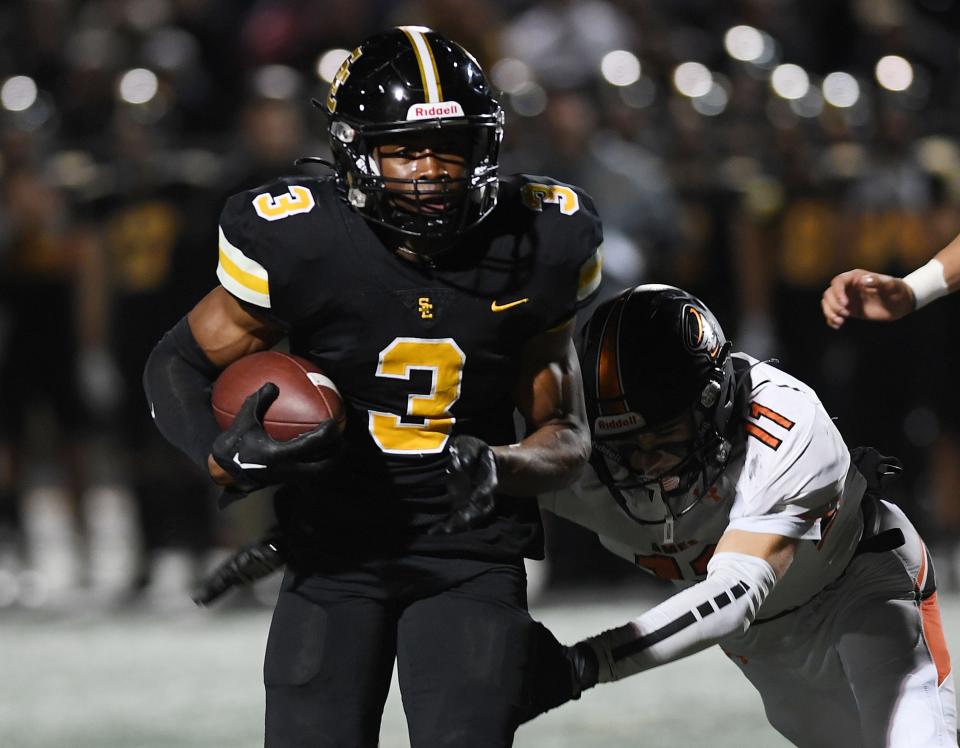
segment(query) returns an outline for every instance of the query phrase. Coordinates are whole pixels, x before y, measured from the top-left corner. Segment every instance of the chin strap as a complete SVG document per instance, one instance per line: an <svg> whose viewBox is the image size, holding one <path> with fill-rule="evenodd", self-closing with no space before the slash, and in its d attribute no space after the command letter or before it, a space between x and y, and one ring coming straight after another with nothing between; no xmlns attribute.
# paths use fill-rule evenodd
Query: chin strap
<svg viewBox="0 0 960 748"><path fill-rule="evenodd" d="M395 253L407 260L421 264L433 269L437 267L435 260L430 255L413 250L406 246L401 245L395 249Z"/></svg>
<svg viewBox="0 0 960 748"><path fill-rule="evenodd" d="M303 164L312 163L317 163L335 171L336 169L335 165L330 161L320 157L312 156L298 157L294 162L295 167Z"/></svg>

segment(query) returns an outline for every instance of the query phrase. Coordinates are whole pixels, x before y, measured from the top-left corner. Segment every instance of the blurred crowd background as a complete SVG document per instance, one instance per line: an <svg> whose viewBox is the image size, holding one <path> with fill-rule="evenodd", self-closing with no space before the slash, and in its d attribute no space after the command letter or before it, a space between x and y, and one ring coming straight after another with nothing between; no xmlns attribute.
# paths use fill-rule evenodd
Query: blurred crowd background
<svg viewBox="0 0 960 748"><path fill-rule="evenodd" d="M225 196L280 175L322 168L292 166L298 155L327 155L324 117L309 101L323 98L341 59L365 36L396 24L430 25L474 52L501 93L508 118L501 170L549 175L582 186L594 196L606 227L604 295L639 282L668 282L692 290L714 309L738 350L771 359L815 388L851 446L868 443L903 459L907 472L893 492L937 553L942 587L958 586L954 549L960 534L960 406L957 401L956 298L949 298L893 326L851 323L836 333L822 323L818 297L834 273L857 266L900 275L920 265L960 230L960 0L214 0L19 0L0 7L0 610L82 604L190 605L186 591L196 576L269 523L269 500L251 500L217 514L209 482L155 433L139 384L144 360L159 336L216 283L216 223ZM623 579L632 571L571 526L548 521L549 590Z"/></svg>

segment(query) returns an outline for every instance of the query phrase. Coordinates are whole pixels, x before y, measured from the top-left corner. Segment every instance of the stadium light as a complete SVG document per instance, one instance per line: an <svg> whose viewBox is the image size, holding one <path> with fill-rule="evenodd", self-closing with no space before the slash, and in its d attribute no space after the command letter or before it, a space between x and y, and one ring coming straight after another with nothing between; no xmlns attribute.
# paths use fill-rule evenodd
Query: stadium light
<svg viewBox="0 0 960 748"><path fill-rule="evenodd" d="M727 52L734 59L745 62L752 62L760 59L764 55L765 41L762 33L752 26L744 25L739 25L729 29L724 36L724 45Z"/></svg>
<svg viewBox="0 0 960 748"><path fill-rule="evenodd" d="M913 68L909 61L899 55L889 55L881 58L877 63L875 69L875 76L880 85L887 90L899 92L908 89L913 82L914 78Z"/></svg>
<svg viewBox="0 0 960 748"><path fill-rule="evenodd" d="M608 52L601 60L601 73L606 81L615 86L622 87L632 85L639 80L641 73L641 63L633 53L625 50L615 50Z"/></svg>
<svg viewBox="0 0 960 748"><path fill-rule="evenodd" d="M722 113L726 109L729 99L727 92L724 87L715 82L713 82L709 91L702 96L691 99L692 107L699 113L705 116L716 116Z"/></svg>
<svg viewBox="0 0 960 748"><path fill-rule="evenodd" d="M515 94L531 81L533 76L529 67L525 62L514 58L502 58L491 67L491 80L496 88L509 94Z"/></svg>
<svg viewBox="0 0 960 748"><path fill-rule="evenodd" d="M822 113L824 101L820 92L816 86L809 86L807 91L803 97L793 100L789 102L790 109L798 116L806 118L816 118Z"/></svg>
<svg viewBox="0 0 960 748"><path fill-rule="evenodd" d="M546 92L540 85L534 82L528 82L510 95L510 101L515 112L519 115L525 117L536 117L545 110L548 100Z"/></svg>
<svg viewBox="0 0 960 748"><path fill-rule="evenodd" d="M785 99L790 100L801 99L809 91L809 76L803 68L795 64L787 63L776 66L771 77L771 86L775 93Z"/></svg>
<svg viewBox="0 0 960 748"><path fill-rule="evenodd" d="M0 89L0 102L4 108L10 111L24 111L33 105L37 98L38 91L35 81L27 76L18 75L8 78Z"/></svg>
<svg viewBox="0 0 960 748"><path fill-rule="evenodd" d="M144 60L150 67L170 72L184 71L194 63L199 55L199 46L197 40L190 34L182 29L166 27L157 30L149 35L143 46Z"/></svg>
<svg viewBox="0 0 960 748"><path fill-rule="evenodd" d="M656 98L656 86L649 77L642 77L633 85L619 88L619 93L621 101L627 106L634 109L642 109L652 104Z"/></svg>
<svg viewBox="0 0 960 748"><path fill-rule="evenodd" d="M118 84L118 92L121 99L128 103L138 105L148 103L156 96L159 86L157 76L150 70L143 68L134 68L124 73Z"/></svg>
<svg viewBox="0 0 960 748"><path fill-rule="evenodd" d="M779 47L775 39L765 32L760 32L763 44L762 51L758 57L750 61L751 65L764 69L769 69L775 66L779 60Z"/></svg>
<svg viewBox="0 0 960 748"><path fill-rule="evenodd" d="M706 95L711 89L713 82L712 74L703 64L696 62L686 62L677 66L673 75L673 83L677 90L683 95L691 98L695 98Z"/></svg>
<svg viewBox="0 0 960 748"><path fill-rule="evenodd" d="M253 86L258 95L267 99L282 101L292 99L297 93L300 86L300 76L293 68L284 65L273 64L260 67L253 76Z"/></svg>
<svg viewBox="0 0 960 748"><path fill-rule="evenodd" d="M340 48L334 48L323 53L318 59L316 67L316 72L319 78L328 83L332 83L336 74L344 60L351 54L348 50Z"/></svg>
<svg viewBox="0 0 960 748"><path fill-rule="evenodd" d="M859 100L860 94L859 84L853 76L845 72L833 72L825 77L822 87L824 99L830 104L839 108L850 108Z"/></svg>

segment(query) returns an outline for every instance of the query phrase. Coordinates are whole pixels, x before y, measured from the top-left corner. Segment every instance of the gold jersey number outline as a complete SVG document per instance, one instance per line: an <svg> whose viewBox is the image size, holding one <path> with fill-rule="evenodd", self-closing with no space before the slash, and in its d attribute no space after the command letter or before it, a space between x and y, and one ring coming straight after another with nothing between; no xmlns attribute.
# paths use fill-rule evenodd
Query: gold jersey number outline
<svg viewBox="0 0 960 748"><path fill-rule="evenodd" d="M569 187L561 185L549 185L531 182L523 185L521 192L522 201L527 208L534 211L541 212L545 203L558 205L561 213L565 215L572 215L579 211L579 198L575 191Z"/></svg>
<svg viewBox="0 0 960 748"><path fill-rule="evenodd" d="M310 212L315 206L315 201L312 193L308 188L298 185L289 185L288 192L275 196L268 192L257 195L253 201L254 208L259 216L265 220L272 221L281 220L291 216Z"/></svg>

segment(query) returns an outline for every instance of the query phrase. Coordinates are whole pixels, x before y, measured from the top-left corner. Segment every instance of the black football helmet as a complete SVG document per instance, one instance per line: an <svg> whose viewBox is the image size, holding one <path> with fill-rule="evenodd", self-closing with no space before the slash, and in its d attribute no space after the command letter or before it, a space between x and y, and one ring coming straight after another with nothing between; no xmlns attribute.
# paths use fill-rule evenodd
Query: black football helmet
<svg viewBox="0 0 960 748"><path fill-rule="evenodd" d="M601 479L611 488L625 510L638 522L654 524L677 518L696 505L718 477L730 456L731 445L726 436L734 404L736 386L730 347L717 320L703 302L683 290L668 285L650 284L629 289L598 307L584 329L581 356L586 402L595 449L592 461ZM686 414L692 425L690 439L680 450L672 449L681 462L658 475L643 474L630 464L629 452L638 448L631 438L683 419Z"/></svg>
<svg viewBox="0 0 960 748"><path fill-rule="evenodd" d="M498 185L498 154L503 131L503 112L479 64L468 51L436 32L423 27L402 26L369 38L353 51L337 72L324 106L329 118L329 136L341 193L348 203L370 220L410 237L452 237L479 223L496 205ZM373 153L377 145L394 143L405 135L436 133L438 141L457 142L467 161L463 178L391 180L386 186ZM431 209L424 209L424 199L430 199Z"/></svg>

